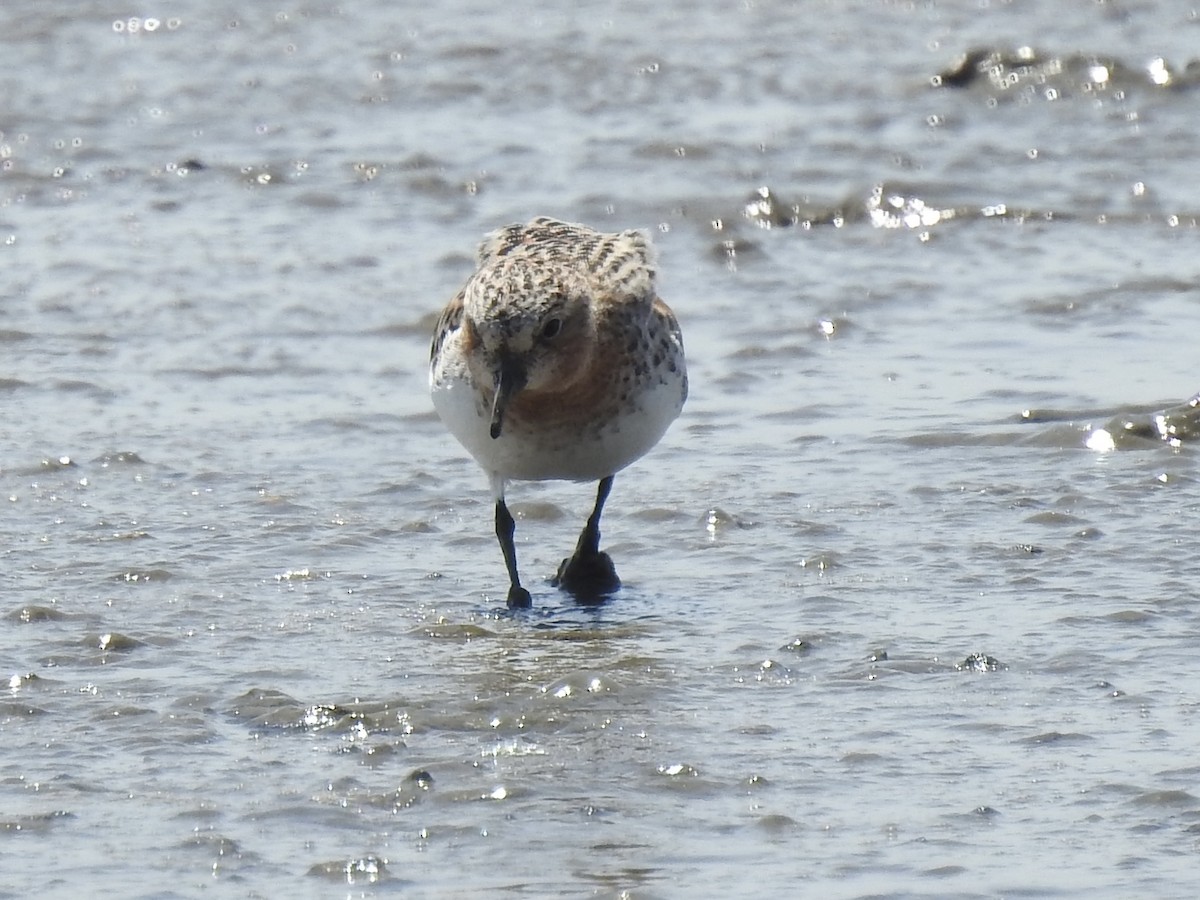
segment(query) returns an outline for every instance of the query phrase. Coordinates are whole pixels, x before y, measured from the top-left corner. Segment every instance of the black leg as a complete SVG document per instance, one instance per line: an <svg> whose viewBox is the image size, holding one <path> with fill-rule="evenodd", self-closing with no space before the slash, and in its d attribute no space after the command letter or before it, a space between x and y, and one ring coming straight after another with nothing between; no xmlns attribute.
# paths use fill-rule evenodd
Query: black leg
<svg viewBox="0 0 1200 900"><path fill-rule="evenodd" d="M495 522L496 534L501 547L510 580L510 585L507 597L507 606L511 608L530 608L532 600L529 592L520 585L514 541L515 522L503 499L498 499L495 508Z"/></svg>
<svg viewBox="0 0 1200 900"><path fill-rule="evenodd" d="M612 488L614 476L610 475L606 477L599 482L596 501L592 512L580 537L576 550L576 554L594 555L598 553L600 537L599 524L603 509Z"/></svg>
<svg viewBox="0 0 1200 900"><path fill-rule="evenodd" d="M613 485L614 476L608 475L599 482L595 506L580 536L574 554L563 561L552 583L565 589L579 601L585 603L597 603L619 588L621 583L610 557L599 550L600 534L599 526L603 508Z"/></svg>

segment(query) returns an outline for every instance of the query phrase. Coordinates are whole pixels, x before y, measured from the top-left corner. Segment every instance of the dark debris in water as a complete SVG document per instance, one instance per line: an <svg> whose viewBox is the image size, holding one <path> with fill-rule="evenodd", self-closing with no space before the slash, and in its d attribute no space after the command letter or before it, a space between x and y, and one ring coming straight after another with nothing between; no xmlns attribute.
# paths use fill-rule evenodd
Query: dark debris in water
<svg viewBox="0 0 1200 900"><path fill-rule="evenodd" d="M960 671L985 672L995 672L1008 667L992 656L979 652L968 655L962 662L956 664L955 668Z"/></svg>
<svg viewBox="0 0 1200 900"><path fill-rule="evenodd" d="M949 67L931 77L930 84L935 88L986 90L990 97L1037 98L1052 101L1076 95L1094 96L1139 88L1180 90L1200 86L1200 60L1190 61L1181 66L1172 64L1160 57L1152 58L1144 64L1133 64L1108 56L1087 53L1051 54L1026 46L1010 50L984 47L974 48L958 57Z"/></svg>
<svg viewBox="0 0 1200 900"><path fill-rule="evenodd" d="M410 783L423 790L429 790L433 785L434 780L432 775L428 771L423 769L419 769L410 773L406 780Z"/></svg>

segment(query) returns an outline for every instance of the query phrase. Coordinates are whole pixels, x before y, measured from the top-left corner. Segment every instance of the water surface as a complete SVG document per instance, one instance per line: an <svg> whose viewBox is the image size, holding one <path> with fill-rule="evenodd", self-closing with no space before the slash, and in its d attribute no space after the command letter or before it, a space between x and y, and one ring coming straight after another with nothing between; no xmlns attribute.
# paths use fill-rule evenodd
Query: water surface
<svg viewBox="0 0 1200 900"><path fill-rule="evenodd" d="M1197 508L1194 334L1199 333L1196 15L1188 4L702 4L683 7L585 3L557 9L458 2L429 9L361 4L267 9L192 3L139 15L96 2L57 12L20 2L0 10L8 104L0 128L0 389L6 412L0 454L5 590L0 658L10 679L0 716L0 895L75 896L100 884L115 895L716 896L1194 896L1200 805L1195 659ZM424 374L433 317L469 273L474 245L487 230L539 214L653 232L661 251L660 289L683 323L693 390L683 416L652 455L617 477L604 534L627 587L605 607L579 608L545 582L572 545L592 499L592 485L516 485L510 494L534 610L511 615L483 477L432 414Z"/></svg>

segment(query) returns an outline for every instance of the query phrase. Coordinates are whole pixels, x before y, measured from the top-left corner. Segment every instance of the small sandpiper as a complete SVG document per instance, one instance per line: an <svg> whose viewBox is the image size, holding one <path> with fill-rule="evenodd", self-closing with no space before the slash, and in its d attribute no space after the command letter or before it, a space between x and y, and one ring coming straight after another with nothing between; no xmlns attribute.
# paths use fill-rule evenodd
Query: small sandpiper
<svg viewBox="0 0 1200 900"><path fill-rule="evenodd" d="M524 225L512 224L489 235L479 248L476 271L440 314L431 348L430 381L433 403L444 424L487 473L495 500L495 528L510 580L506 604L513 608L529 608L532 596L520 583L514 543L515 522L504 501L508 480L599 480L596 501L572 556L563 561L553 582L582 602L598 602L621 587L611 557L599 550L601 514L616 473L650 451L681 412L688 390L682 335L673 311L656 295L654 251L649 236L638 230L604 233L542 216Z"/></svg>

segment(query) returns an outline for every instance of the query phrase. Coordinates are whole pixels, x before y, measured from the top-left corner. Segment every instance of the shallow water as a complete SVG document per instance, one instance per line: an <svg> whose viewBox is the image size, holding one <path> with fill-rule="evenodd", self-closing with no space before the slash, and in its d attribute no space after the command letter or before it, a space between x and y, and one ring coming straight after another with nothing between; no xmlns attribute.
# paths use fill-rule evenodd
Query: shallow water
<svg viewBox="0 0 1200 900"><path fill-rule="evenodd" d="M114 895L719 896L1193 896L1200 887L1200 695L1194 687L1197 533L1195 334L1200 333L1195 46L1200 23L1189 4L823 4L577 5L554 11L459 2L424 11L374 4L255 10L184 2L154 21L97 2L54 15L26 2L0 8L6 111L0 126L0 389L6 412L0 455L5 591L0 657L11 679L0 713L0 896L76 896L101 884ZM693 392L682 417L653 454L617 477L604 535L627 586L603 608L579 608L545 582L583 525L594 486L517 484L510 493L533 611L508 613L485 480L432 414L424 374L434 314L464 280L483 232L539 214L657 233L661 290L683 323Z"/></svg>

